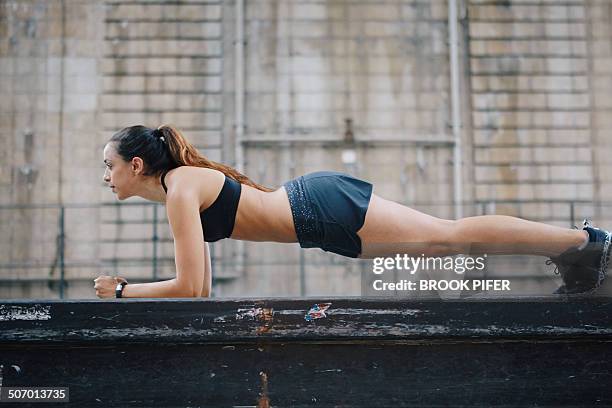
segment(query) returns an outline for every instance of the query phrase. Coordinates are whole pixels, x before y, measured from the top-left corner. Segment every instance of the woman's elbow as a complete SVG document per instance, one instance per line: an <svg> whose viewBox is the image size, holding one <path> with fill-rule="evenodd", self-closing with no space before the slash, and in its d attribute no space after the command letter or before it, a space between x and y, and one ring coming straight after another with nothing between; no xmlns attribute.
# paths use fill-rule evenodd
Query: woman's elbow
<svg viewBox="0 0 612 408"><path fill-rule="evenodd" d="M192 297L198 297L207 298L211 296L211 287L210 285L206 285L200 284L201 285L196 285L194 286L194 290L191 291Z"/></svg>
<svg viewBox="0 0 612 408"><path fill-rule="evenodd" d="M190 291L187 292L189 296L187 297L192 297L196 298L201 296L203 292L201 285L199 288L196 284L196 286L192 287Z"/></svg>
<svg viewBox="0 0 612 408"><path fill-rule="evenodd" d="M176 287L176 291L177 297L186 298L197 297L201 296L200 295L201 290L196 286L192 285L182 284L182 285L177 282Z"/></svg>

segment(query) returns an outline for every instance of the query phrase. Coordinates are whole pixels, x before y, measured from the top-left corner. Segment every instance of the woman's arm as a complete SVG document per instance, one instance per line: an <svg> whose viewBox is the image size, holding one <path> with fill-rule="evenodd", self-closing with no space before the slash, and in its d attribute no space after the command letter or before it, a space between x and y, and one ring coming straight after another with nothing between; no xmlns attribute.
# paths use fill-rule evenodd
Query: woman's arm
<svg viewBox="0 0 612 408"><path fill-rule="evenodd" d="M208 242L205 242L204 247L205 261L204 259L205 267L205 271L204 276L203 287L201 297L210 297L211 293L212 281L212 276L211 259Z"/></svg>
<svg viewBox="0 0 612 408"><path fill-rule="evenodd" d="M176 283L176 279L169 280L151 283L129 284L124 287L123 293L123 297L192 297L187 292L180 290ZM212 280L211 258L210 257L209 245L206 241L204 244L204 265L205 265L202 289L200 297L210 297L211 292Z"/></svg>
<svg viewBox="0 0 612 408"><path fill-rule="evenodd" d="M138 284L129 284L124 287L123 297L199 297L203 293L206 270L205 256L208 251L203 238L203 230L199 214L199 200L196 193L185 185L168 194L166 202L167 213L174 241L177 277L173 279L159 282Z"/></svg>
<svg viewBox="0 0 612 408"><path fill-rule="evenodd" d="M187 297L193 297L190 293L179 286L175 277L173 279L162 281L149 283L127 284L123 290L122 297L127 298L164 298Z"/></svg>
<svg viewBox="0 0 612 408"><path fill-rule="evenodd" d="M122 297L184 297L185 292L180 290L176 283L176 279L173 279L159 282L138 284L129 284L124 287ZM117 284L127 279L115 276L101 275L94 280L94 287L96 294L99 298L116 298L115 291Z"/></svg>

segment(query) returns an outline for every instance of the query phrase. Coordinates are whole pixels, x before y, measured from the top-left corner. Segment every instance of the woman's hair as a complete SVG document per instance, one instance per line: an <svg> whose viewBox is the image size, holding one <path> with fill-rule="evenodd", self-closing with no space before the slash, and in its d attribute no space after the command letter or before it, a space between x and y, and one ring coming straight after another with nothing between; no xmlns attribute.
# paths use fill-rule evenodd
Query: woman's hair
<svg viewBox="0 0 612 408"><path fill-rule="evenodd" d="M163 125L156 129L152 129L141 125L127 127L114 134L109 141L116 143L115 148L118 154L126 161L130 161L135 157L141 157L146 166L143 175L161 175L163 171L183 166L191 166L208 168L218 170L239 183L251 186L262 191L273 191L273 189L255 183L232 167L212 161L201 155L195 147L186 140L179 130L170 125Z"/></svg>

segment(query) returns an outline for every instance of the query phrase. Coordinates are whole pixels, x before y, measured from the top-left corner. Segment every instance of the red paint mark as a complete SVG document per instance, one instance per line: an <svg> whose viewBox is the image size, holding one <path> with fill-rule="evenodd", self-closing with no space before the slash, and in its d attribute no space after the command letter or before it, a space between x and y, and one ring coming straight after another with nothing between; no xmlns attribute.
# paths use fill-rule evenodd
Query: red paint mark
<svg viewBox="0 0 612 408"><path fill-rule="evenodd" d="M236 319L239 320L247 319L252 320L256 320L262 322L262 326L258 327L256 331L257 334L261 334L269 331L271 328L273 320L273 308L257 307L250 309L237 309Z"/></svg>

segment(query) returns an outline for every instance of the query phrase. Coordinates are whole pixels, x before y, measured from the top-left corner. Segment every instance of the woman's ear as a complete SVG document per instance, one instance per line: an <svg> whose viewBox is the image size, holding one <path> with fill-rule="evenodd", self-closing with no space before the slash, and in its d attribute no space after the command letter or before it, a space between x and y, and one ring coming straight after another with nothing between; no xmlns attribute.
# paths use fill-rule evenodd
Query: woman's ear
<svg viewBox="0 0 612 408"><path fill-rule="evenodd" d="M141 174L144 170L144 164L143 160L139 157L134 157L131 162L132 168L134 175L136 175Z"/></svg>

